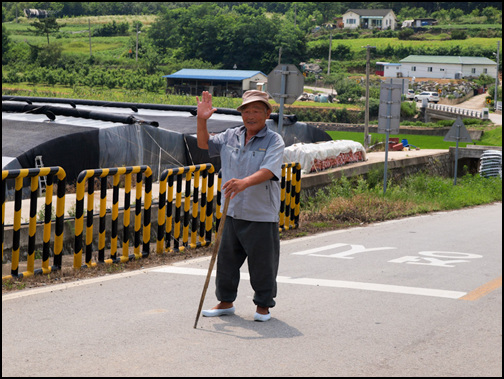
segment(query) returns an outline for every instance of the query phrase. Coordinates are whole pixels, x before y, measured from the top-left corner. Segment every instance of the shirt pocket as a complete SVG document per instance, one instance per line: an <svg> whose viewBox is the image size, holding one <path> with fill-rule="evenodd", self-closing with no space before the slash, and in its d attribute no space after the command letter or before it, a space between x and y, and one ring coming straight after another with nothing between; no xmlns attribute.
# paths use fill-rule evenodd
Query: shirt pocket
<svg viewBox="0 0 504 379"><path fill-rule="evenodd" d="M247 176L252 174L259 170L265 157L265 152L263 151L250 151L246 158L248 158L246 163L247 171Z"/></svg>
<svg viewBox="0 0 504 379"><path fill-rule="evenodd" d="M221 159L221 163L227 167L227 169L235 171L234 170L234 164L235 166L238 162L239 154L239 149L235 147L226 144L223 150Z"/></svg>

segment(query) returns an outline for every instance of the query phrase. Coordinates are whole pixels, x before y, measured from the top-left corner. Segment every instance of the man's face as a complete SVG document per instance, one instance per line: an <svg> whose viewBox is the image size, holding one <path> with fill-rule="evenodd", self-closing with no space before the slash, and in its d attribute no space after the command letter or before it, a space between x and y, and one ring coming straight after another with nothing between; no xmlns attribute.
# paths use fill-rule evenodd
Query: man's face
<svg viewBox="0 0 504 379"><path fill-rule="evenodd" d="M244 106L241 112L243 122L245 126L248 131L254 134L261 130L265 125L266 120L270 117L271 111L266 105L259 101L260 102L255 102L251 103Z"/></svg>

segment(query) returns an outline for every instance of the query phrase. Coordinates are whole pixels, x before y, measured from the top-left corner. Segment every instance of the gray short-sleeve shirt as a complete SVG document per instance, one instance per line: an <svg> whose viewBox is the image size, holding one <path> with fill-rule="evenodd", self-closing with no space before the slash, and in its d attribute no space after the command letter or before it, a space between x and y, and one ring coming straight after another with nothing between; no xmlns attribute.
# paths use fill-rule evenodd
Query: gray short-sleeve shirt
<svg viewBox="0 0 504 379"><path fill-rule="evenodd" d="M242 179L253 174L264 167L269 170L275 175L272 179L246 189L235 196L230 202L227 215L237 219L265 222L278 222L280 206L280 193L281 167L283 163L284 141L279 134L271 130L267 126L262 129L245 145L245 136L246 130L245 125L237 128L228 129L224 132L211 136L208 143L210 157L220 156L222 171L222 184L233 178Z"/></svg>

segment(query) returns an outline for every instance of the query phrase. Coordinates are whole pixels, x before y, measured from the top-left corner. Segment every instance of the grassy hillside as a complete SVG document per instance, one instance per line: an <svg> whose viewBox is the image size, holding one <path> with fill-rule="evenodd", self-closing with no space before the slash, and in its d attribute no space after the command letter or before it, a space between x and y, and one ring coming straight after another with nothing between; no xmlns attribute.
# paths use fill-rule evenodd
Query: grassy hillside
<svg viewBox="0 0 504 379"><path fill-rule="evenodd" d="M98 27L111 22L122 23L126 22L131 25L137 21L141 22L143 31L147 30L158 17L154 15L142 15L140 16L101 16L66 18L56 20L60 24L64 24L59 33L50 37L52 42L56 41L61 44L64 53L89 54L88 22L90 22L92 30ZM402 46L420 48L436 48L440 46L447 48L456 46L462 49L469 47L476 47L484 49L494 49L501 38L468 38L464 40L441 40L438 34L426 34L426 40L400 40L396 38L375 38L333 39L332 43L333 49L338 45L348 46L355 57L365 57L365 51L362 47L367 45L375 46L379 49L385 48L389 45L396 47ZM92 37L92 51L102 55L108 55L112 57L120 57L128 52L130 39L135 37L135 32L131 29L128 36L100 37ZM20 23L10 22L4 24L12 41L16 43L27 42L31 44L43 45L47 42L45 36L35 36L28 30L33 20L29 20L24 17L19 17ZM307 42L309 46L325 42L322 40ZM142 39L142 33L138 37Z"/></svg>

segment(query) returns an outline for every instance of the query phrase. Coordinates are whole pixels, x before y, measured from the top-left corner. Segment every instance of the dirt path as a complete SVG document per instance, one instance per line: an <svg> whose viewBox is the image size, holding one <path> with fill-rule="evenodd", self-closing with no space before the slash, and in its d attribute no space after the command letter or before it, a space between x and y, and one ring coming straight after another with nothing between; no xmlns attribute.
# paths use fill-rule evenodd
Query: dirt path
<svg viewBox="0 0 504 379"><path fill-rule="evenodd" d="M470 109L480 110L483 108L487 107L486 101L487 93L483 93L472 97L466 101L456 105L455 106L463 108Z"/></svg>

